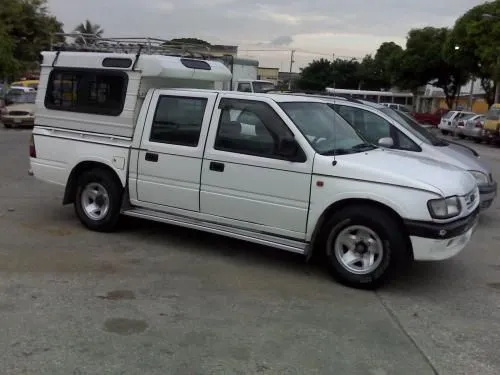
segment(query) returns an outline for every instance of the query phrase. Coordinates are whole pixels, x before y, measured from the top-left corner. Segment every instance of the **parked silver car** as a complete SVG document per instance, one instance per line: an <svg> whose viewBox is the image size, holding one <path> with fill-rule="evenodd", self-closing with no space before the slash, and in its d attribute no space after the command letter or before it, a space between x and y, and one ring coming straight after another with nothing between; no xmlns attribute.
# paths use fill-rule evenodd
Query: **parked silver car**
<svg viewBox="0 0 500 375"><path fill-rule="evenodd" d="M464 124L462 131L464 138L467 137L473 140L477 143L481 143L483 139L483 132L484 124L486 117L485 115L477 115L468 119Z"/></svg>
<svg viewBox="0 0 500 375"><path fill-rule="evenodd" d="M450 111L442 116L441 121L438 125L438 127L441 131L443 135L451 133L451 134L455 133L456 128L459 120L467 115L476 115L472 112L462 111Z"/></svg>
<svg viewBox="0 0 500 375"><path fill-rule="evenodd" d="M358 101L343 101L345 100L325 99L330 105L335 110L350 123L369 141L380 146L411 153L418 152L431 159L451 164L469 171L476 179L479 188L481 201L481 210L490 207L497 194L497 184L492 175L491 167L482 161L478 153L470 147L439 138L420 124L410 116L406 116L401 112L375 103L363 104Z"/></svg>
<svg viewBox="0 0 500 375"><path fill-rule="evenodd" d="M466 125L470 120L474 121L482 115L474 113L468 113L456 119L456 123L454 131L454 135L464 140L466 136L465 137L464 130Z"/></svg>

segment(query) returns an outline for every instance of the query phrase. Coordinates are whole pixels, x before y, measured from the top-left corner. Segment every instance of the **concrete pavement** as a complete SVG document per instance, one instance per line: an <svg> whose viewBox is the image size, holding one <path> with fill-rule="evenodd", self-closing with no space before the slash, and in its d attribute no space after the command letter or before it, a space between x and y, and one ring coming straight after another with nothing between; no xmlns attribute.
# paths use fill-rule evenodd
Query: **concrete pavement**
<svg viewBox="0 0 500 375"><path fill-rule="evenodd" d="M27 175L29 131L2 130L0 134L0 321L0 366L5 374L318 374L374 375L405 374L499 374L500 290L500 206L498 202L484 214L472 245L456 258L442 263L419 264L405 277L376 293L353 290L338 285L317 265L305 265L300 257L264 247L170 226L128 219L120 233L100 234L84 230L75 217L72 207L61 207L62 190L39 182ZM500 149L478 145L477 150L492 161L500 158ZM495 175L500 177L500 165L497 161Z"/></svg>

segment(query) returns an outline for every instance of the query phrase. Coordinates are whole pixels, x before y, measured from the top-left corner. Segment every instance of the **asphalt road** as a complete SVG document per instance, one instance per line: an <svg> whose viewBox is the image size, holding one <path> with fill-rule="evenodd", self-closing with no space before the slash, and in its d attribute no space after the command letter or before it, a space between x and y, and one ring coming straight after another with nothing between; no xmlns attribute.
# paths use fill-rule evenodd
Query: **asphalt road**
<svg viewBox="0 0 500 375"><path fill-rule="evenodd" d="M37 181L27 175L29 131L2 130L0 136L0 372L5 375L24 374L70 375L139 374L295 374L398 375L405 374L500 375L500 201L484 213L471 245L454 259L439 263L419 263L404 277L376 293L353 290L337 285L319 265L302 263L302 258L276 250L188 230L136 220L127 220L121 233L97 234L83 229L75 217L72 207L61 207L62 190ZM500 179L500 149L466 142L478 150L484 158L494 164L494 175Z"/></svg>

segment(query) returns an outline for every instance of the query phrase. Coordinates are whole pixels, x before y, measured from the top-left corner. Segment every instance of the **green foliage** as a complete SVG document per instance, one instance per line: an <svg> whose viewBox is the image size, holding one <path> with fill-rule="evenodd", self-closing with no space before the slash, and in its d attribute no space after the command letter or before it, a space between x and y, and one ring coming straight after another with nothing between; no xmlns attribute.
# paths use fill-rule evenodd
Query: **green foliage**
<svg viewBox="0 0 500 375"><path fill-rule="evenodd" d="M62 31L62 24L54 17L49 14L47 8L47 0L0 0L0 23L1 27L0 46L0 76L14 76L28 70L36 67L39 59L39 55L41 51L50 47L51 39L54 33Z"/></svg>
<svg viewBox="0 0 500 375"><path fill-rule="evenodd" d="M301 70L300 76L296 83L299 89L308 90L312 90L323 91L325 88L333 85L332 73L333 71L332 62L326 59L313 60L307 67L306 67Z"/></svg>
<svg viewBox="0 0 500 375"><path fill-rule="evenodd" d="M87 19L82 23L75 27L76 28L72 31L76 33L87 34L91 34L96 36L98 38L94 38L90 35L82 37L75 38L75 43L80 44L85 44L85 42L91 42L95 39L100 38L104 32L100 25L94 24Z"/></svg>
<svg viewBox="0 0 500 375"><path fill-rule="evenodd" d="M197 45L206 46L208 47L212 45L208 42L197 38L174 38L169 41L169 43L176 44L186 44Z"/></svg>
<svg viewBox="0 0 500 375"><path fill-rule="evenodd" d="M327 87L354 89L358 88L359 82L359 75L360 63L355 60L351 60L337 59L332 62L332 61L326 59L314 60L309 66L301 70L301 75L297 82L297 87L304 90L313 90L322 91Z"/></svg>
<svg viewBox="0 0 500 375"><path fill-rule="evenodd" d="M462 68L481 80L481 84L486 93L485 98L490 106L494 102L495 82L500 81L500 48L498 43L500 36L500 1L492 1L473 7L457 20L444 47L445 53L451 58ZM484 17L486 13L497 17Z"/></svg>

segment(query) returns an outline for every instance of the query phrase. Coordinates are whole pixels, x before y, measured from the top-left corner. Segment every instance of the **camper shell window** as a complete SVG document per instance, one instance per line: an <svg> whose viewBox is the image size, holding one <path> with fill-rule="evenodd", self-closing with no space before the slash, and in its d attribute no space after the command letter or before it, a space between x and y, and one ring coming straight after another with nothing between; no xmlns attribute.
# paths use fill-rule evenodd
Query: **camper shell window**
<svg viewBox="0 0 500 375"><path fill-rule="evenodd" d="M54 69L50 75L45 100L45 105L48 109L83 113L113 116L118 116L122 113L126 96L128 81L128 76L125 72L93 69Z"/></svg>

